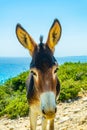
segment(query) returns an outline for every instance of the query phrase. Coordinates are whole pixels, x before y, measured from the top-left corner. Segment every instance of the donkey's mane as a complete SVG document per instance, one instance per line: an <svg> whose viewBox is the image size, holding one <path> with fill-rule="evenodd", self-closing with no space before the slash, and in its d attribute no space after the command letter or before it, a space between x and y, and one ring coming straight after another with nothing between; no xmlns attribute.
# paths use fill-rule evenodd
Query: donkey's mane
<svg viewBox="0 0 87 130"><path fill-rule="evenodd" d="M45 46L42 42L38 45L37 49L36 49L31 62L30 67L30 68L34 68L34 67L41 70L41 71L45 71L44 70L46 67L47 69L51 67L55 64L56 60L53 55L52 53L48 47L49 46Z"/></svg>
<svg viewBox="0 0 87 130"><path fill-rule="evenodd" d="M41 34L39 40L40 40L40 44L43 43L43 36Z"/></svg>

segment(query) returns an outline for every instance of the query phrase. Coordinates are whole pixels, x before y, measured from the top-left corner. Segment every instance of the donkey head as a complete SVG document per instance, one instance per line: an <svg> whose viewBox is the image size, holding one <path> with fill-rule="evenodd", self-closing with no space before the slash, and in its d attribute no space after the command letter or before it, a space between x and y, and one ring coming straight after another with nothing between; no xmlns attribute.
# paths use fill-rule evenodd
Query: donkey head
<svg viewBox="0 0 87 130"><path fill-rule="evenodd" d="M56 19L55 19L50 29L47 40L45 44L43 44L43 39L44 38L40 37L40 44L37 45L33 39L31 37L26 31L27 30L23 29L21 25L19 23L16 28L16 33L19 41L24 47L28 49L31 56L32 56L32 60L30 65L31 77L31 84L29 87L28 98L30 93L31 96L29 97L33 99L30 100L36 100L33 98L38 97L36 98L40 101L40 105L42 113L44 117L50 119L50 118L54 118L56 111L56 97L59 93L60 87L59 81L57 77L56 73L58 69L58 65L56 60L54 56L53 57L55 46L59 40L61 35L61 26L58 20ZM34 88L34 92L32 92L32 95L30 91L33 90Z"/></svg>

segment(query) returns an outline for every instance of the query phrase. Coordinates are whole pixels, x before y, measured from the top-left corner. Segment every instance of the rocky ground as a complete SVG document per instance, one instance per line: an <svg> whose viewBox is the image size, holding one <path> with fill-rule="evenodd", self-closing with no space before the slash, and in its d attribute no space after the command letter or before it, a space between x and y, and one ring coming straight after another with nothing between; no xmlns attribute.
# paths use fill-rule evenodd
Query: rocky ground
<svg viewBox="0 0 87 130"><path fill-rule="evenodd" d="M84 97L83 97L79 99L71 101L72 100L68 100L68 102L63 103L59 103L57 107L57 114L55 120L55 130L87 130L87 96L86 96ZM0 130L30 130L29 117L23 117L25 118L21 118L13 120L5 118L1 118L0 121ZM40 117L38 117L37 124L37 130L41 130L41 121Z"/></svg>

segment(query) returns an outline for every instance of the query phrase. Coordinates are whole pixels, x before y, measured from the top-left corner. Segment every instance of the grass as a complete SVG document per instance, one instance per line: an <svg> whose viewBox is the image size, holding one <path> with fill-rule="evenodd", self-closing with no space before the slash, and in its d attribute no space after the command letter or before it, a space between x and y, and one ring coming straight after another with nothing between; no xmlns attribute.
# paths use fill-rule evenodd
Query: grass
<svg viewBox="0 0 87 130"><path fill-rule="evenodd" d="M8 115L6 116L9 118L15 118L23 116L27 116L29 112L29 108L26 97L26 91L25 82L29 73L29 71L25 72L24 72L19 75L18 76L11 79L10 79L3 84L5 85L0 86L0 116ZM87 63L66 63L62 65L61 65L59 70L58 71L57 75L58 75L61 85L61 90L59 99L60 101L64 101L70 99L76 98L78 96L79 92L83 91L87 91Z"/></svg>

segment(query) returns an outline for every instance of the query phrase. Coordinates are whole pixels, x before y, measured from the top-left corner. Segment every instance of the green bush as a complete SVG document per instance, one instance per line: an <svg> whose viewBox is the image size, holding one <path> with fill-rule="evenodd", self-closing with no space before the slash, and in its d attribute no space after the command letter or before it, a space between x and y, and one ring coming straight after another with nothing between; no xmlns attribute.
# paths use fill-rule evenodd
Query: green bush
<svg viewBox="0 0 87 130"><path fill-rule="evenodd" d="M78 97L79 90L80 92L80 87L78 85L78 83L77 83L72 80L68 80L67 82L65 81L64 83L60 83L62 84L60 94L60 98L58 98L62 101L75 98L77 95Z"/></svg>
<svg viewBox="0 0 87 130"><path fill-rule="evenodd" d="M26 97L20 96L17 97L13 99L15 100L10 100L10 101L5 110L4 109L4 113L8 115L8 117L14 119L12 118L16 118L20 116L21 118L21 116L25 116L28 115L29 109L29 107L25 98Z"/></svg>
<svg viewBox="0 0 87 130"><path fill-rule="evenodd" d="M24 88L25 90L25 84L27 77L29 73L28 71L26 72L24 72L18 76L8 80L5 84L5 85L10 87L12 90L16 91L20 89L21 92Z"/></svg>
<svg viewBox="0 0 87 130"><path fill-rule="evenodd" d="M4 114L8 115L9 118L16 118L18 116L24 116L28 115L29 107L27 103L26 94L26 89L25 85L26 79L29 73L28 71L26 72L24 72L18 76L8 80L3 86L0 86L0 116L3 116Z"/></svg>
<svg viewBox="0 0 87 130"><path fill-rule="evenodd" d="M78 96L78 94L82 89L87 90L87 63L65 63L65 64L60 66L60 68L58 72L58 76L60 80L61 84L61 88L60 97L59 99L62 101L74 98Z"/></svg>

